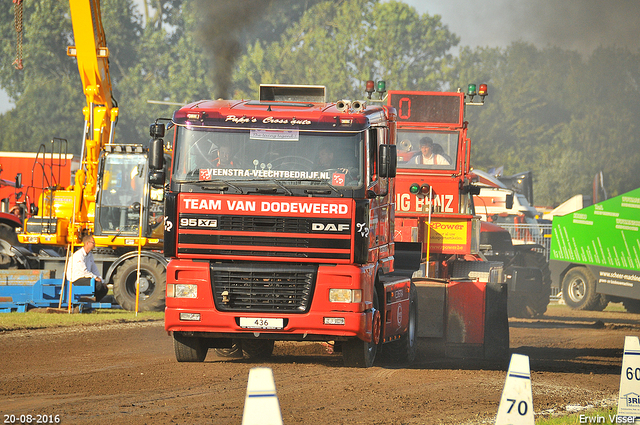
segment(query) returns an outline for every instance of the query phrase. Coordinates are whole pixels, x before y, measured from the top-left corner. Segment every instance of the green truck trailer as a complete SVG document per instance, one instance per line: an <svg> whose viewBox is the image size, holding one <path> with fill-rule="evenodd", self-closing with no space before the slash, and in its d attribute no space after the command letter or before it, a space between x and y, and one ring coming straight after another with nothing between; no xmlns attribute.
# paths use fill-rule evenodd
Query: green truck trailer
<svg viewBox="0 0 640 425"><path fill-rule="evenodd" d="M609 301L622 302L629 313L640 313L640 188L561 217L554 217L549 266L554 284L560 286L567 305L575 309L588 310L603 310Z"/></svg>

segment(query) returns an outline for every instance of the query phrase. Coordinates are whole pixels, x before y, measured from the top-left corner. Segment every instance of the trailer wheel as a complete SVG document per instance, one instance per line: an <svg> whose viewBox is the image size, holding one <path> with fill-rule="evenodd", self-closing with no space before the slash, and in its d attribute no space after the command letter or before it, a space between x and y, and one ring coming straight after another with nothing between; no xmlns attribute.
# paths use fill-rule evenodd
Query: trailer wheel
<svg viewBox="0 0 640 425"><path fill-rule="evenodd" d="M595 278L591 272L585 267L577 267L570 270L565 276L563 280L563 297L566 304L573 309L580 310L602 311L607 305L603 305L604 301L600 295L596 291L596 285Z"/></svg>
<svg viewBox="0 0 640 425"><path fill-rule="evenodd" d="M373 300L372 342L365 342L357 338L352 338L342 343L343 363L348 367L354 367L367 368L372 366L375 360L378 345L380 337L381 323L377 291L374 287Z"/></svg>
<svg viewBox="0 0 640 425"><path fill-rule="evenodd" d="M179 333L174 332L173 336L174 340L174 349L177 362L203 362L206 357L208 350L206 343L202 338L185 336Z"/></svg>
<svg viewBox="0 0 640 425"><path fill-rule="evenodd" d="M148 257L142 257L140 260L140 290L138 311L163 311L165 304L166 278L166 269L158 260ZM116 271L113 280L113 290L115 299L123 309L131 311L135 310L136 292L137 266L138 262L137 258L130 258L121 264Z"/></svg>
<svg viewBox="0 0 640 425"><path fill-rule="evenodd" d="M418 309L417 300L417 290L412 282L410 290L410 297L409 320L407 333L398 340L385 344L382 349L382 353L385 360L398 364L411 364L415 359L417 351L417 313Z"/></svg>
<svg viewBox="0 0 640 425"><path fill-rule="evenodd" d="M243 354L249 359L262 360L270 358L273 352L274 346L274 340L265 340L259 339L257 340L242 340L241 345Z"/></svg>
<svg viewBox="0 0 640 425"><path fill-rule="evenodd" d="M622 302L627 312L635 314L640 314L640 300L630 299L623 299Z"/></svg>
<svg viewBox="0 0 640 425"><path fill-rule="evenodd" d="M544 255L538 252L530 251L519 254L519 260L516 264L523 267L531 267L540 269L542 273L542 289L539 293L531 294L510 296L508 300L508 311L509 317L528 318L534 318L543 315L546 311L550 300L552 279L548 264Z"/></svg>

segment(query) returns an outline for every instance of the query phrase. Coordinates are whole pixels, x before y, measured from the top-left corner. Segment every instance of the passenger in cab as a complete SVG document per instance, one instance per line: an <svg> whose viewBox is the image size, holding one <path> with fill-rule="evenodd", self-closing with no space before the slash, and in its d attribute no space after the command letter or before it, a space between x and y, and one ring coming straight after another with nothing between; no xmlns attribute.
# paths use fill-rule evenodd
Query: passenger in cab
<svg viewBox="0 0 640 425"><path fill-rule="evenodd" d="M348 175L353 178L357 179L358 171L357 165L355 163L355 158L343 152L339 152L336 154L333 146L325 144L318 150L317 160L315 162L315 169L319 171L330 170L336 170Z"/></svg>

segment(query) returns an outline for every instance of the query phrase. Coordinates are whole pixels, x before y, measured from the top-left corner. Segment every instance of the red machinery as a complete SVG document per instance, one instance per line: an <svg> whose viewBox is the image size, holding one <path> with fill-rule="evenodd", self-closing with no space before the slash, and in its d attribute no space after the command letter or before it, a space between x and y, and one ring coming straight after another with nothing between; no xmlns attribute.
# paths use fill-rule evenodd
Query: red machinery
<svg viewBox="0 0 640 425"><path fill-rule="evenodd" d="M429 346L442 348L449 356L502 357L508 353L509 341L507 306L507 291L501 262L487 261L480 251L480 219L474 214L473 195L480 189L472 184L470 174L471 143L467 136L467 125L464 117L466 105L481 105L487 93L487 86L482 84L476 92L476 85L470 85L468 93L446 92L389 91L387 104L398 111L398 168L395 197L396 205L395 235L396 247L396 269L410 273L417 269L412 280L418 291L418 337L424 338ZM473 103L475 96L481 97L481 102Z"/></svg>

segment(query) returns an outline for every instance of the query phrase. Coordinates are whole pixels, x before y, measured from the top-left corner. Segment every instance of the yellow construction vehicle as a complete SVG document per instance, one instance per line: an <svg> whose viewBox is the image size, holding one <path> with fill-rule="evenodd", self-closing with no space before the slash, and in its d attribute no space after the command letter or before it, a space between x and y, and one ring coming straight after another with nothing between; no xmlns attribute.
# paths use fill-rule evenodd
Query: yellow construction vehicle
<svg viewBox="0 0 640 425"><path fill-rule="evenodd" d="M136 288L138 264L140 268L139 295L139 310L163 310L167 262L162 254L163 240L163 189L149 186L148 149L141 144L114 144L114 132L118 114L117 102L113 99L109 69L109 52L102 23L99 0L69 0L75 43L67 49L67 55L76 57L86 102L83 112L85 118L80 169L76 171L74 184L66 188L50 188L43 193L38 202L38 213L25 221L24 228L18 236L20 241L26 244L55 247L73 247L79 245L83 234L93 234L97 249L94 255L105 282L112 284L115 299L124 309L133 310L136 304ZM49 248L46 255L39 255L41 268L54 270L61 276L64 269L65 256L56 257Z"/></svg>

